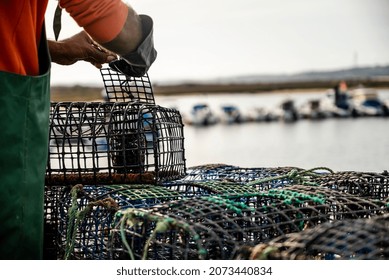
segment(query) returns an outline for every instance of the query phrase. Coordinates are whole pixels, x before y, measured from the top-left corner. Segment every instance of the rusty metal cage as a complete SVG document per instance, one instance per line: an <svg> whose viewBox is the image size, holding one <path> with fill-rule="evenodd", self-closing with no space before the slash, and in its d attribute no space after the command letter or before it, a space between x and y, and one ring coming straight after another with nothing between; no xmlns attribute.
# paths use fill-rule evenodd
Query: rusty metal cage
<svg viewBox="0 0 389 280"><path fill-rule="evenodd" d="M152 86L148 75L146 74L141 77L133 77L127 76L119 72L113 70L109 68L101 68L100 71L103 80L105 91L104 98L106 101L121 102L137 102L145 104L155 104L155 101Z"/></svg>
<svg viewBox="0 0 389 280"><path fill-rule="evenodd" d="M181 115L177 110L148 104L123 102L52 102L50 116L50 132L49 153L46 176L46 185L102 184L151 182L176 179L185 175L186 168L185 164L183 126Z"/></svg>

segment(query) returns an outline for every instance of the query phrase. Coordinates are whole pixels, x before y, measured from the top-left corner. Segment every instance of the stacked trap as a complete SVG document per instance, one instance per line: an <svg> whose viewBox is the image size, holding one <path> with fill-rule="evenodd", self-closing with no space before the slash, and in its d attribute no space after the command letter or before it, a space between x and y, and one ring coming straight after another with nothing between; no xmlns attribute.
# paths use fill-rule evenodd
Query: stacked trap
<svg viewBox="0 0 389 280"><path fill-rule="evenodd" d="M105 91L105 100L101 102L51 102L50 113L48 158L45 184L46 188L45 199L45 241L48 255L56 255L55 251L61 246L61 222L67 213L60 210L70 193L70 187L78 184L96 186L131 183L154 184L179 178L185 175L186 167L185 163L183 125L180 113L176 110L156 105L150 81L148 75L141 77L130 77L109 69L102 69L101 74L103 79Z"/></svg>
<svg viewBox="0 0 389 280"><path fill-rule="evenodd" d="M110 257L114 259L150 259L155 260L178 259L236 259L243 248L269 242L273 239L293 233L304 232L326 223L349 220L368 219L388 213L388 207L385 202L368 200L363 198L322 187L295 185L282 188L275 188L264 192L214 196L205 196L176 200L146 209L135 209L131 208L118 212L114 228L111 231L110 244Z"/></svg>

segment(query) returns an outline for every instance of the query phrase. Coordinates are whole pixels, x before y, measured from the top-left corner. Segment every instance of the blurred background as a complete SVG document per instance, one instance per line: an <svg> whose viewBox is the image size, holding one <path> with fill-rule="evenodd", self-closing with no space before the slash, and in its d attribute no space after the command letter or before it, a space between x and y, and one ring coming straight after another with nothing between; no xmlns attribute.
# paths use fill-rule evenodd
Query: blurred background
<svg viewBox="0 0 389 280"><path fill-rule="evenodd" d="M389 119L387 112L389 104L389 0L295 0L291 1L281 0L266 1L262 0L185 0L134 0L128 2L137 12L150 15L154 20L154 38L159 57L149 71L149 76L154 88L157 104L179 109L185 122L185 147L188 166L210 163L222 163L248 167L294 166L304 168L324 166L338 170L371 171L381 172L389 167ZM100 72L90 64L82 62L72 66L52 65L52 100L101 100L103 85ZM64 11L60 39L68 37L81 30ZM57 1L49 1L46 19L48 37L53 38L52 22Z"/></svg>

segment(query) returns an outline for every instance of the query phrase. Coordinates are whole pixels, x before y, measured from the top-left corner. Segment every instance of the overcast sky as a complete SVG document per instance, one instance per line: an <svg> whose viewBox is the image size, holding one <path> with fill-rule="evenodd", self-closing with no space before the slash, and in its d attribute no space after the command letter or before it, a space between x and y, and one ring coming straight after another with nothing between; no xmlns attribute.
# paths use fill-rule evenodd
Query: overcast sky
<svg viewBox="0 0 389 280"><path fill-rule="evenodd" d="M132 0L127 2L138 12L150 15L154 20L154 38L158 57L148 73L152 82L167 82L179 80L200 80L243 75L292 73L310 70L326 70L346 68L354 66L369 66L389 64L389 0L240 0ZM53 64L52 73L52 85L63 84L102 85L99 71L88 63L82 62L72 66L60 66ZM64 11L62 21L63 26L60 36L60 40L82 30ZM53 39L52 21L57 1L49 0L49 6L46 15L48 37Z"/></svg>

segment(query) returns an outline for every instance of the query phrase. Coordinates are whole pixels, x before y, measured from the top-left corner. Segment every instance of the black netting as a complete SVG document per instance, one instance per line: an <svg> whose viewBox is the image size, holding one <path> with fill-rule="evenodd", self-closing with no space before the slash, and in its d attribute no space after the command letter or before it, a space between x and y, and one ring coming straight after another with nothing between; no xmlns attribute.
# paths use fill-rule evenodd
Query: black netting
<svg viewBox="0 0 389 280"><path fill-rule="evenodd" d="M226 180L202 181L194 181L178 180L176 181L166 182L162 184L167 188L174 190L184 190L190 193L195 193L200 195L219 194L236 194L257 193L257 191L254 187L245 185L245 184L233 182Z"/></svg>
<svg viewBox="0 0 389 280"><path fill-rule="evenodd" d="M335 172L337 173L327 174L323 176L315 178L315 180L319 185L324 186L341 191L346 192L360 196L374 199L378 199L382 200L387 198L389 195L389 172L378 173L356 172Z"/></svg>
<svg viewBox="0 0 389 280"><path fill-rule="evenodd" d="M284 175L290 172L295 169L298 170L302 170L302 169L290 167L268 168L244 168L236 166L221 164L210 164L206 165L195 166L187 169L187 176L183 179L190 181L199 181L222 180L220 179L238 182L245 182L245 183L264 178L273 176Z"/></svg>
<svg viewBox="0 0 389 280"><path fill-rule="evenodd" d="M214 181L218 181L222 180L244 184L248 186L254 187L259 191L296 184L319 185L317 182L322 177L328 174L333 174L333 171L327 168L315 168L307 170L299 168L293 167L261 168L244 168L235 166L220 164L207 164L209 165L204 165L192 167L187 170L187 175L181 180L186 181L211 183Z"/></svg>
<svg viewBox="0 0 389 280"><path fill-rule="evenodd" d="M385 260L389 259L389 216L387 215L369 219L343 220L332 223L325 223L314 228L300 232L290 234L276 238L268 243L264 243L253 247L249 247L245 246L240 248L237 259L262 259L307 260L334 260L338 259Z"/></svg>
<svg viewBox="0 0 389 280"><path fill-rule="evenodd" d="M61 203L64 187L58 187L54 186L52 187L45 187L44 198L44 249L45 247L43 258L46 259L55 259L59 256L58 253L60 247L59 228L60 215L59 211Z"/></svg>

